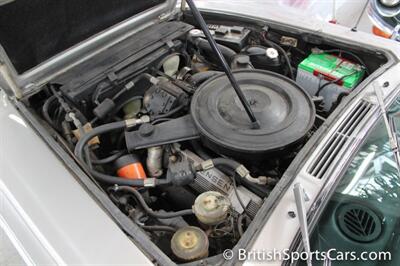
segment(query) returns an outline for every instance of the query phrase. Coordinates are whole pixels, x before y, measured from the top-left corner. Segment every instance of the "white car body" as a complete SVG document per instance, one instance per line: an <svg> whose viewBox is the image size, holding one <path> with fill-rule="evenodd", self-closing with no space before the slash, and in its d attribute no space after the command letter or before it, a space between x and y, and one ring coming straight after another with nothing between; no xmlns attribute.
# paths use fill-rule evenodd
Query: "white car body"
<svg viewBox="0 0 400 266"><path fill-rule="evenodd" d="M3 90L0 93L0 126L1 130L0 145L0 225L0 236L9 238L25 263L31 265L149 265L153 262L126 235L116 224L113 219L88 192L76 177L56 155L32 126L26 120L27 113L21 114ZM361 98L368 98L374 103L372 83L390 82L384 94L388 101L399 91L400 79L400 47L397 43L362 32L354 32L344 25L351 26L351 21L343 21L336 25L310 17L308 12L300 13L293 9L294 14L282 12L282 6L271 6L253 5L236 1L223 2L219 1L197 1L203 11L227 14L257 19L317 33L336 40L387 52L392 58L392 63L378 70L379 76L364 83L365 87L351 103L356 104ZM268 215L267 223L259 230L251 245L250 250L284 250L290 247L299 229L299 221L288 216L288 212L296 209L292 186L298 182L304 187L310 199L307 203L307 209L312 208L314 201L323 188L329 185L330 178L316 179L307 173L307 166L318 153L330 135L341 122L344 116L335 120L329 128L325 128L324 138L308 157L307 161L284 194L279 196L279 201L269 203L271 211ZM338 168L357 146L356 140L338 163ZM40 75L40 68L51 63L52 59L28 75ZM366 134L361 127L356 138L361 138ZM16 94L22 91L18 84L13 83ZM326 20L330 15L331 9L321 16ZM280 261L264 262L271 265L279 265ZM311 5L316 7L320 1L310 1ZM0 64L1 72L5 74L4 64ZM343 7L343 14L351 8ZM337 11L339 21L342 13ZM96 41L97 36L89 41ZM248 261L249 266L255 262Z"/></svg>
<svg viewBox="0 0 400 266"><path fill-rule="evenodd" d="M297 16L301 15L307 17L307 19L318 20L325 22L333 22L346 27L352 28L357 25L357 21L360 17L360 22L357 28L361 31L372 33L372 24L367 15L367 7L369 0L326 0L322 1L314 0L248 0L244 1L238 0L231 0L228 5L235 9L240 10L246 7L253 7L262 9L267 13L272 11L280 13L287 16ZM218 5L226 5L226 2L221 0L200 0L196 2L202 7Z"/></svg>

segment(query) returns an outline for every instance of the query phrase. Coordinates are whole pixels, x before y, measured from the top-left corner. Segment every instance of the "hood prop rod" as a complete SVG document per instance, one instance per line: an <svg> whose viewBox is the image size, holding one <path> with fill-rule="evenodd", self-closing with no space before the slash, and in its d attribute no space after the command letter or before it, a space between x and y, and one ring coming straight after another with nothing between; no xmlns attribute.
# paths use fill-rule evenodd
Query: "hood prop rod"
<svg viewBox="0 0 400 266"><path fill-rule="evenodd" d="M212 36L204 19L196 6L192 0L186 0L187 4L188 4L196 22L199 24L207 39L214 53L219 60L221 64L223 69L229 80L236 93L244 108L252 124L252 129L259 129L260 125L251 108L249 103L246 98L238 83L233 74L227 62L221 52L216 42Z"/></svg>

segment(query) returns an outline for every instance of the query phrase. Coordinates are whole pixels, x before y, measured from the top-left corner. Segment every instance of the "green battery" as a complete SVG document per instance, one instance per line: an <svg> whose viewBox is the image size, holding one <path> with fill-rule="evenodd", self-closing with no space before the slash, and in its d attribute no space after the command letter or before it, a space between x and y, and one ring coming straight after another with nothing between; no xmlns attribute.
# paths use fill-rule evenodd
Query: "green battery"
<svg viewBox="0 0 400 266"><path fill-rule="evenodd" d="M364 69L360 65L338 56L333 55L321 52L322 53L313 53L311 54L299 64L296 79L296 83L307 91L312 96L323 96L323 107L325 111L329 112L341 94L350 92L353 89L360 83L364 75Z"/></svg>
<svg viewBox="0 0 400 266"><path fill-rule="evenodd" d="M307 72L320 79L322 78L329 81L333 81L337 80L336 84L337 84L345 88L352 89L357 86L363 77L364 73L363 69L360 65L334 55L323 53L313 53L299 64L298 69Z"/></svg>

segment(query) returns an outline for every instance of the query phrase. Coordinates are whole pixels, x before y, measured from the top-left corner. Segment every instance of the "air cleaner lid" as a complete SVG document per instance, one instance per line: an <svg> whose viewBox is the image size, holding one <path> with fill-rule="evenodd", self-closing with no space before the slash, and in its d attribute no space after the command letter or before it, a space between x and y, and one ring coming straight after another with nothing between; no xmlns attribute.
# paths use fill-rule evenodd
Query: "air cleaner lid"
<svg viewBox="0 0 400 266"><path fill-rule="evenodd" d="M292 81L281 75L271 72L260 70L241 70L233 72L260 123L260 129L252 129L250 120L229 81L225 75L220 75L204 83L196 92L192 99L191 112L194 122L206 144L212 149L217 152L235 156L239 154L260 154L283 149L287 146L293 144L304 137L314 123L315 113L314 105L306 92Z"/></svg>

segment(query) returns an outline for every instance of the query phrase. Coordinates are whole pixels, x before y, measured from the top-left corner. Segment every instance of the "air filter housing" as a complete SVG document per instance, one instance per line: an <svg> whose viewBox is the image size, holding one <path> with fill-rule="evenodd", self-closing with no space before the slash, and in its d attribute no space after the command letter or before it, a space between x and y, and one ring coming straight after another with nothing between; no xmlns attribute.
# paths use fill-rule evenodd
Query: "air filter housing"
<svg viewBox="0 0 400 266"><path fill-rule="evenodd" d="M253 129L249 118L228 79L224 74L214 77L206 82L197 90L192 99L191 108L191 113L195 124L205 145L216 152L235 157L251 158L282 150L302 139L310 129L314 122L315 116L315 108L310 98L306 92L292 81L281 75L271 72L259 70L238 70L233 73L237 80L260 124L260 129Z"/></svg>

